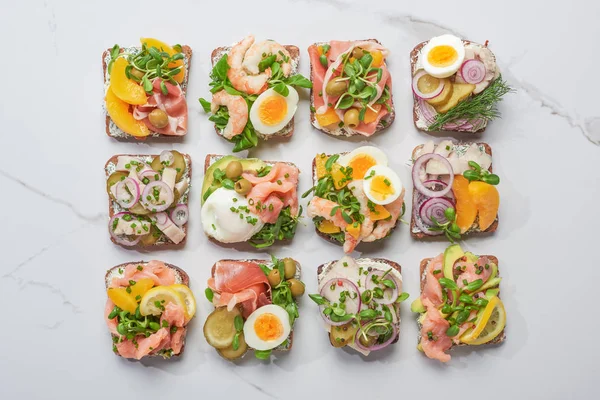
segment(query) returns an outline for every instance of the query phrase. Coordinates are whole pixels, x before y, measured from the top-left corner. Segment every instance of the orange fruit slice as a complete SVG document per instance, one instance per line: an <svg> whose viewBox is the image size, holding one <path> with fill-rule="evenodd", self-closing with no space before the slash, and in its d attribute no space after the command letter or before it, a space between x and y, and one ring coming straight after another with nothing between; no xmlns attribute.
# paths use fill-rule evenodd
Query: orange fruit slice
<svg viewBox="0 0 600 400"><path fill-rule="evenodd" d="M481 181L474 181L469 184L468 190L479 213L479 228L483 231L489 228L495 220L499 209L499 194L495 186L489 184Z"/></svg>
<svg viewBox="0 0 600 400"><path fill-rule="evenodd" d="M382 105L383 104L375 104L371 107L376 111L371 110L371 108L367 108L365 114L363 122L366 124L368 124L375 121L381 109Z"/></svg>
<svg viewBox="0 0 600 400"><path fill-rule="evenodd" d="M110 82L113 93L120 99L126 103L134 105L142 105L147 103L147 95L143 88L139 84L132 80L128 79L125 72L126 68L129 64L125 58L120 57L116 59L113 65L110 76Z"/></svg>
<svg viewBox="0 0 600 400"><path fill-rule="evenodd" d="M328 108L326 112L322 114L315 113L315 116L320 126L325 127L327 127L340 122L340 118L339 117L333 108Z"/></svg>
<svg viewBox="0 0 600 400"><path fill-rule="evenodd" d="M470 190L469 181L461 175L456 175L453 182L452 189L456 199L456 224L461 228L461 233L465 233L473 224L477 216L477 206L472 197Z"/></svg>
<svg viewBox="0 0 600 400"><path fill-rule="evenodd" d="M129 110L129 104L117 97L113 91L111 82L106 94L106 106L109 116L120 129L129 134L136 137L144 137L149 135L150 131L146 125L141 121L135 120L132 113ZM113 73L114 71L114 65L113 67Z"/></svg>
<svg viewBox="0 0 600 400"><path fill-rule="evenodd" d="M140 40L142 44L146 44L147 47L156 47L159 51L163 51L167 53L171 56L177 53L172 47L165 43L159 40L152 38L141 38ZM179 73L173 77L178 83L182 83L185 77L184 60L178 60L171 63L169 65L170 68L182 67Z"/></svg>
<svg viewBox="0 0 600 400"><path fill-rule="evenodd" d="M384 59L382 52L378 51L379 50L375 50L371 52L371 54L373 58L372 66L375 67L380 67L383 65Z"/></svg>

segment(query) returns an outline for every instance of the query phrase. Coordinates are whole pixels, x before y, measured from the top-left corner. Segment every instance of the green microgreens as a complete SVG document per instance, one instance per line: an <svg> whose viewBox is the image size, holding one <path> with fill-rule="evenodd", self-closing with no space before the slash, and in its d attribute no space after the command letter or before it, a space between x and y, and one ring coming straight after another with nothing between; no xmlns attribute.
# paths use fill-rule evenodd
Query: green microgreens
<svg viewBox="0 0 600 400"><path fill-rule="evenodd" d="M487 170L482 169L480 165L474 161L469 161L468 164L472 169L464 171L463 175L467 180L472 181L482 181L491 185L498 185L500 182L500 178L496 175L491 173Z"/></svg>
<svg viewBox="0 0 600 400"><path fill-rule="evenodd" d="M457 240L461 239L460 231L460 227L456 224L456 212L454 208L449 207L443 212L448 222L440 223L433 215L431 218L435 225L429 229L435 231L439 231L443 232L449 241L453 243Z"/></svg>
<svg viewBox="0 0 600 400"><path fill-rule="evenodd" d="M153 92L153 88L152 81L157 78L161 79L160 89L163 94L167 95L168 91L164 81L167 81L176 86L179 84L173 77L181 72L182 66L170 67L174 62L185 59L184 54L180 52L170 55L166 52L153 46L149 48L146 44L142 44L141 51L135 54L130 54L127 58L129 64L125 70L127 78L139 83L150 96Z"/></svg>

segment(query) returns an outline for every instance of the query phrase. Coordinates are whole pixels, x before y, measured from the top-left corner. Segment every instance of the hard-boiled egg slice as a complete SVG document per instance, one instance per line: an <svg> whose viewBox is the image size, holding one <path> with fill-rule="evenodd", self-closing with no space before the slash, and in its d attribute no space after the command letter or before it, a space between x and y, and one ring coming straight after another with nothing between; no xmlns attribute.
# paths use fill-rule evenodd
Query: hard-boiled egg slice
<svg viewBox="0 0 600 400"><path fill-rule="evenodd" d="M293 117L296 111L299 99L297 91L292 86L287 86L290 93L285 97L278 93L272 88L267 90L258 96L256 100L253 104L249 112L249 117L252 124L256 131L264 135L270 135L279 131L285 127Z"/></svg>
<svg viewBox="0 0 600 400"><path fill-rule="evenodd" d="M255 310L247 319L243 327L245 341L250 347L260 351L273 349L282 344L289 336L291 329L288 312L285 309L279 306L271 304L272 305L266 305Z"/></svg>
<svg viewBox="0 0 600 400"><path fill-rule="evenodd" d="M363 187L366 195L369 200L378 205L386 205L396 200L401 194L403 187L401 180L395 172L390 167L379 165L370 168L365 174Z"/></svg>
<svg viewBox="0 0 600 400"><path fill-rule="evenodd" d="M352 167L352 179L362 179L367 171L375 165L379 165L388 166L388 159L384 152L377 148L372 146L362 146L346 154L339 157L337 163L344 167Z"/></svg>
<svg viewBox="0 0 600 400"><path fill-rule="evenodd" d="M426 72L432 76L438 78L445 78L450 76L457 72L464 60L465 56L465 48L461 39L453 35L444 35L432 38L422 49L420 59Z"/></svg>
<svg viewBox="0 0 600 400"><path fill-rule="evenodd" d="M231 243L246 242L254 235L261 230L264 224L260 218L252 213L244 211L251 208L246 198L233 190L220 187L211 194L202 206L201 213L202 225L205 233L209 236L223 243Z"/></svg>

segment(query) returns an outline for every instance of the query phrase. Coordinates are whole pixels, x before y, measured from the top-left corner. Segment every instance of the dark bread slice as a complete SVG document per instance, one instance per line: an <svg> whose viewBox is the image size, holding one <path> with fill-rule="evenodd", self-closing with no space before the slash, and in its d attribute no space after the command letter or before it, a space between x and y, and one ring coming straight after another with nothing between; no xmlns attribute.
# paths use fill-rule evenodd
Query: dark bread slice
<svg viewBox="0 0 600 400"><path fill-rule="evenodd" d="M315 232L321 237L326 240L337 245L342 246L344 245L334 238L329 234L324 233L318 230L318 229L315 225ZM391 228L387 236L384 237L373 242L362 242L358 243L357 247L362 243L375 243L380 241L390 236L394 231L397 227L402 215L397 219L397 220L395 225ZM312 178L313 186L317 185L317 180L315 180L316 174L316 156L312 162ZM349 152L344 152L342 153L336 153L343 156ZM326 157L330 157L335 154L326 154ZM403 204L407 204L405 199ZM405 198L406 198L406 193Z"/></svg>
<svg viewBox="0 0 600 400"><path fill-rule="evenodd" d="M311 124L317 129L331 136L335 137L346 136L344 137L359 136L365 136L359 133L349 132L343 127L339 129L340 134L336 134L326 128L318 126L315 115L314 106L313 98L315 89L311 88L310 95L310 101L311 109L310 114ZM374 134L375 134L389 127L394 121L396 113L393 98L393 94L390 90L390 105L392 111L385 116L382 120L386 122L385 126L378 126ZM310 76L311 82L314 81L313 76L313 64L309 56L310 68ZM378 39L370 38L372 39L358 40L361 41L371 41L381 45L381 43ZM317 42L312 45L319 46L329 42ZM390 79L391 81L391 74Z"/></svg>
<svg viewBox="0 0 600 400"><path fill-rule="evenodd" d="M272 265L272 260L256 259L242 259L238 260L230 259L223 259L218 262L226 261L224 262L245 262L243 261L250 262L259 264ZM293 325L288 340L288 345L284 347L280 346L272 350L281 351L290 351L293 346L293 338L294 334L293 329ZM297 279L301 279L301 264L297 260L293 259L296 263L297 269L295 277ZM211 268L211 276L213 279L217 262ZM251 348L248 346L249 350Z"/></svg>
<svg viewBox="0 0 600 400"><path fill-rule="evenodd" d="M443 235L432 236L424 234L422 231L414 232L414 229L418 229L415 223L414 206L415 208L414 200L416 196L417 192L413 185L412 197L413 201L411 215L410 232L412 237L416 239L424 239L433 240L446 237ZM473 226L466 232L462 235L485 235L496 231L498 227L499 217L497 216L494 222L484 231L480 231L476 229L478 218L477 216ZM485 148L485 152L492 157L492 150L490 145L484 142L478 142L477 144L481 145ZM419 145L414 148L412 154L413 161L417 150L423 147L423 145ZM490 166L489 171L493 173L493 162Z"/></svg>
<svg viewBox="0 0 600 400"><path fill-rule="evenodd" d="M401 265L393 261L387 259L381 258L366 258L362 258L354 259L360 267L361 266L360 262L365 263L370 263L377 262L385 264L399 272L401 275ZM340 260L335 260L330 262L323 264L317 267L317 272L318 286L319 284L320 276L323 272L326 267L335 263ZM391 344L395 344L399 339L400 333L399 329L396 337ZM398 307L398 318L400 318L400 307ZM327 335L329 339L329 334L327 334ZM330 343L332 347L334 346Z"/></svg>
<svg viewBox="0 0 600 400"><path fill-rule="evenodd" d="M287 138L292 136L294 132L295 122L293 116L289 123L276 133L269 135L264 135L256 131L257 136L264 140L268 140L275 137L283 138ZM299 64L300 56L300 51L298 47L294 45L282 45L289 52L292 65L292 74L297 73L297 65ZM230 51L233 46L222 46L213 50L211 54L211 65L214 66L220 60L222 56ZM222 136L215 124L215 130L218 135ZM296 67L293 67L295 63Z"/></svg>
<svg viewBox="0 0 600 400"><path fill-rule="evenodd" d="M108 290L112 279L112 274L119 275L118 270L125 267L130 264L142 264L144 265L148 263L144 261L139 261L135 262L131 262L123 263L112 268L108 270L105 275L105 289ZM184 285L189 287L189 277L187 273L182 269L174 265L167 263L163 263L170 269L174 270L176 277L176 282L179 281ZM178 357L184 354L185 348L185 341L186 337L184 335L183 341L183 345L179 354L174 354L170 357ZM161 356L158 354L151 354L142 358L156 357ZM119 336L111 334L112 339ZM119 353L115 353L117 356L122 357ZM187 335L187 328L186 333Z"/></svg>
<svg viewBox="0 0 600 400"><path fill-rule="evenodd" d="M186 236L180 243L176 244L172 242L160 243L155 243L154 245L150 246L137 245L128 247L119 245L111 236L110 238L113 243L127 249L133 249L141 251L152 249L178 249L182 247L186 244L188 235L188 223L186 223L180 228L185 232ZM118 154L111 157L105 164L105 174L107 179L109 175L107 168L109 163L117 163L118 156L143 157L152 156L154 157L159 155L122 154ZM192 170L192 164L191 157L185 153L181 153L185 160L188 168L188 173L190 181L189 185L191 188ZM108 198L109 220L112 218L115 213L113 207L114 200L107 194ZM190 189L188 187L188 194L187 201L183 204L188 204L189 202Z"/></svg>
<svg viewBox="0 0 600 400"><path fill-rule="evenodd" d="M134 141L145 140L149 138L180 138L176 136L163 135L159 133L155 133L143 138L137 138L124 132L122 135L113 135L110 131L110 125L111 119L107 112L106 114L105 121L105 130L107 135L116 139L126 141ZM184 81L180 84L184 95L186 94L189 80L189 78L192 54L192 49L187 45L182 45L182 52L185 58L184 62L185 74ZM108 48L102 53L102 57L103 79L106 84L106 73L108 65L106 62L107 57L110 53L112 49ZM120 48L120 53L124 52L124 48Z"/></svg>
<svg viewBox="0 0 600 400"><path fill-rule="evenodd" d="M420 291L422 294L424 286L426 282L426 277L425 270L428 264L433 258L426 258L421 261L420 266ZM503 343L506 339L506 334L504 329L495 339L485 344L485 345ZM497 257L490 255L485 255L480 257L486 257L495 264L499 267L498 261ZM421 325L417 320L417 322L419 329L418 340L420 343L420 333ZM453 344L453 348L455 346L470 346L464 343ZM499 289L498 296L500 299L500 286L497 288ZM498 269L498 277L499 275L499 268Z"/></svg>
<svg viewBox="0 0 600 400"><path fill-rule="evenodd" d="M411 72L410 78L411 82L416 71L416 65L420 51L429 41L425 41L420 43L414 47L410 54ZM413 123L417 129L426 132L432 132L428 130L421 128L417 125L417 121L419 118L416 106L417 102L417 97L413 92ZM483 127L478 129L474 131L463 131L447 129L441 129L440 131L448 132L475 133L480 133L485 131L487 127L487 122ZM472 42L468 40L462 40L464 45L474 44L475 45L479 45L478 43Z"/></svg>

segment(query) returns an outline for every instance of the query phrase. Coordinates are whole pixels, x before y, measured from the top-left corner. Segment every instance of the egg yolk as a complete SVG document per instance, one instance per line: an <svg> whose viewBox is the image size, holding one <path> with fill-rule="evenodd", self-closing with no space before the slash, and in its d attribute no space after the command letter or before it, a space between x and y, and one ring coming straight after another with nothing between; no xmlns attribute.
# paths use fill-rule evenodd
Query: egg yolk
<svg viewBox="0 0 600 400"><path fill-rule="evenodd" d="M390 181L386 177L381 175L377 175L372 178L370 190L371 195L378 200L382 201L386 199L386 198L394 193L394 189Z"/></svg>
<svg viewBox="0 0 600 400"><path fill-rule="evenodd" d="M360 154L351 159L348 166L352 168L352 179L363 179L368 169L372 167L377 164L375 159L369 155L365 154Z"/></svg>
<svg viewBox="0 0 600 400"><path fill-rule="evenodd" d="M257 336L262 340L267 341L274 340L280 337L283 333L283 326L279 318L273 314L269 313L265 313L259 316L258 316L254 324L254 330Z"/></svg>
<svg viewBox="0 0 600 400"><path fill-rule="evenodd" d="M437 46L431 49L427 57L429 63L433 66L438 67L442 67L452 65L458 58L458 54L456 50L452 46L446 45L440 45L442 46Z"/></svg>
<svg viewBox="0 0 600 400"><path fill-rule="evenodd" d="M260 121L269 126L273 126L279 123L284 119L287 114L287 103L284 97L278 96L271 96L264 99L259 106L258 114Z"/></svg>

